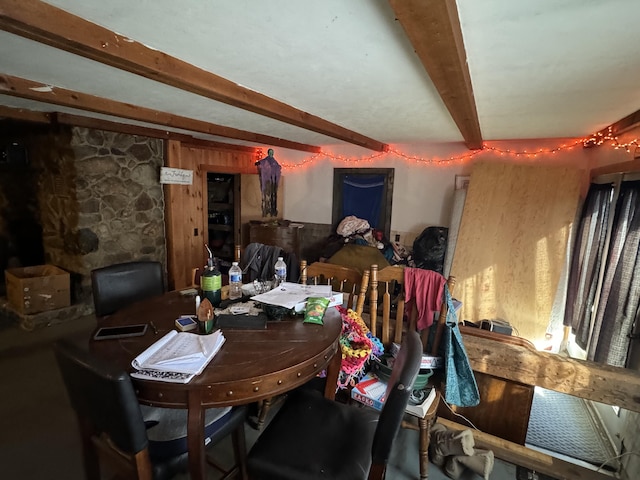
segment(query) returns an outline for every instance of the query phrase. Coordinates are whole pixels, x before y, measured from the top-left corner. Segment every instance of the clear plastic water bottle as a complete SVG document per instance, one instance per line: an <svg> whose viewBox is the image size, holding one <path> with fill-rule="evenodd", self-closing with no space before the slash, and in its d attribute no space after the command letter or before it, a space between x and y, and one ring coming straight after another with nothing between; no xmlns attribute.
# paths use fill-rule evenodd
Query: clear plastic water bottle
<svg viewBox="0 0 640 480"><path fill-rule="evenodd" d="M238 299L242 297L242 271L237 262L233 262L232 266L229 270L229 299L234 300Z"/></svg>
<svg viewBox="0 0 640 480"><path fill-rule="evenodd" d="M279 286L283 282L287 281L287 268L286 264L283 259L283 257L278 257L274 270L275 270L275 274L276 286Z"/></svg>

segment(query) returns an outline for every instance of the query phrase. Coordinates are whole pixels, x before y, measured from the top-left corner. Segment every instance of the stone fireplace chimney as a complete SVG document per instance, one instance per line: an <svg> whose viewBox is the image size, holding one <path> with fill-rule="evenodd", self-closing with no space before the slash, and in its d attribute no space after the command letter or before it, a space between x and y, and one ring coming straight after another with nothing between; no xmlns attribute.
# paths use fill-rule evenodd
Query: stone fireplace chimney
<svg viewBox="0 0 640 480"><path fill-rule="evenodd" d="M11 128L12 136L25 145L29 163L13 170L8 166L0 164L3 171L0 183L0 257L1 267L43 263L53 264L71 273L71 303L83 303L92 311L90 270L110 264L136 260L156 260L166 265L166 250L164 226L164 200L162 187L159 183L159 171L163 164L163 140L77 127L48 127L47 131L24 124L19 129ZM26 238L33 255L17 254L16 242L23 245Z"/></svg>

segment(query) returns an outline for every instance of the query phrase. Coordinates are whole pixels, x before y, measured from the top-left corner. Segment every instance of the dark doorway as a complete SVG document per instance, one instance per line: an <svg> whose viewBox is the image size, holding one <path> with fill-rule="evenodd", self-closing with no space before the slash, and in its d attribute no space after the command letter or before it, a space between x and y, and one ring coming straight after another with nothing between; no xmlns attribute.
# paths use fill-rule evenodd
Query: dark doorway
<svg viewBox="0 0 640 480"><path fill-rule="evenodd" d="M390 237L391 213L394 177L394 169L358 169L336 168L334 172L333 201L332 224L334 231L344 217L351 215L368 220L371 227L383 231L386 238Z"/></svg>
<svg viewBox="0 0 640 480"><path fill-rule="evenodd" d="M0 295L4 295L6 291L4 269L11 268L44 264L44 254L41 217L38 199L38 172L29 164L26 145L21 139L17 140L10 137L11 128L3 123L9 133L4 137L5 131L0 139Z"/></svg>

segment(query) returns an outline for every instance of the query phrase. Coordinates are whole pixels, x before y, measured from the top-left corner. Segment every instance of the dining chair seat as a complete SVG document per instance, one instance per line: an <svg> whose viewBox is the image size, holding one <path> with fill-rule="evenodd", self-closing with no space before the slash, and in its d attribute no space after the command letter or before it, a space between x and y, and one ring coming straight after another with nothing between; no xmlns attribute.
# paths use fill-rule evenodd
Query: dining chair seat
<svg viewBox="0 0 640 480"><path fill-rule="evenodd" d="M140 405L149 443L149 449L151 460L161 459L176 455L187 451L187 410L163 408ZM236 417L243 417L246 409L242 408L223 407L225 408L211 408L206 410L204 424L204 436L207 443L216 442L230 433L225 426L231 426L237 424Z"/></svg>
<svg viewBox="0 0 640 480"><path fill-rule="evenodd" d="M92 480L102 478L103 470L119 472L123 478L146 480L159 480L171 478L178 473L186 471L188 466L188 448L186 435L187 411L183 409L172 409L140 406L129 374L117 368L66 340L54 343L54 351L59 368L80 428L86 479ZM236 407L232 409L208 409L205 414L205 443L212 446L231 433L233 437L237 463L232 470L225 471L226 479L240 470L243 479L245 470L245 451L244 422L246 415L246 407Z"/></svg>
<svg viewBox="0 0 640 480"><path fill-rule="evenodd" d="M348 480L381 479L385 478L386 467L393 442L399 430L413 384L419 370L422 348L419 336L416 332L409 332L405 337L393 369L388 385L385 404L381 412L329 400L313 389L299 389L291 393L279 411L260 436L249 453L247 466L250 478L256 480Z"/></svg>

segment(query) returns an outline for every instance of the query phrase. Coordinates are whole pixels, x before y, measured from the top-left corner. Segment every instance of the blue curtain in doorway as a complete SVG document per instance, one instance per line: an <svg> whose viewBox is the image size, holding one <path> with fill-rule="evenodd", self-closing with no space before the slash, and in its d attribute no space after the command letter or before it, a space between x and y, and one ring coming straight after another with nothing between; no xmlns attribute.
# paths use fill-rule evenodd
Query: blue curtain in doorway
<svg viewBox="0 0 640 480"><path fill-rule="evenodd" d="M379 223L385 183L385 175L345 175L342 187L343 205L342 218L351 215L367 220L372 228L379 228Z"/></svg>

